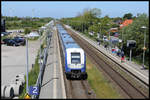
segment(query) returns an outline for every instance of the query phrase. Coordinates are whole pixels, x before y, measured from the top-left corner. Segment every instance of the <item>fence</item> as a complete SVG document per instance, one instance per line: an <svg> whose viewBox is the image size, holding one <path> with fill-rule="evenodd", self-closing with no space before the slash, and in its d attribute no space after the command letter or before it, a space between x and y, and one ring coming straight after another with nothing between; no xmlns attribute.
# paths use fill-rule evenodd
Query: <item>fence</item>
<svg viewBox="0 0 150 100"><path fill-rule="evenodd" d="M38 95L34 95L33 94L32 99L38 99L39 97L41 87L42 83L43 77L44 72L46 63L47 62L48 50L49 47L51 42L52 32L51 31L47 33L46 40L46 48L45 46L41 54L40 55L40 70L37 81L36 82L35 86L39 87Z"/></svg>

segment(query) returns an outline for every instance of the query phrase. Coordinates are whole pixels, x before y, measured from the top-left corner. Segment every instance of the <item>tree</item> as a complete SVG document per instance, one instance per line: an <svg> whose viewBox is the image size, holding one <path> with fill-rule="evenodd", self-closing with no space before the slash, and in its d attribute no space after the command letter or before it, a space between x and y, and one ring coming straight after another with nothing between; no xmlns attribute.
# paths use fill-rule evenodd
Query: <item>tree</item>
<svg viewBox="0 0 150 100"><path fill-rule="evenodd" d="M91 14L95 17L99 18L101 15L101 9L96 8L92 8L94 9L91 9Z"/></svg>
<svg viewBox="0 0 150 100"><path fill-rule="evenodd" d="M129 50L130 49L126 48L127 40L135 40L136 42L136 48L133 49L133 51L134 51L132 55L134 56L132 57L140 57L138 58L142 61L143 49L142 49L144 45L144 34L146 31L146 46L147 50L145 51L145 55L149 55L149 28L148 30L149 26L149 19L146 14L139 14L137 18L133 21L133 23L123 28L122 28L120 33L123 33L123 37L125 50L125 54L128 55L129 55ZM149 56L144 57L146 58L147 64L149 61ZM145 26L147 27L147 29L143 29L140 27Z"/></svg>
<svg viewBox="0 0 150 100"><path fill-rule="evenodd" d="M31 31L31 29L27 28L25 28L25 32L24 30L25 34L29 34Z"/></svg>
<svg viewBox="0 0 150 100"><path fill-rule="evenodd" d="M132 16L134 16L130 13L128 13L124 15L123 18L126 19L132 19Z"/></svg>
<svg viewBox="0 0 150 100"><path fill-rule="evenodd" d="M112 28L117 28L115 27L119 28L119 25L117 24L112 24Z"/></svg>
<svg viewBox="0 0 150 100"><path fill-rule="evenodd" d="M108 32L112 25L111 23L112 23L111 19L109 17L105 16L106 17L101 18L100 22L101 24L100 23L101 28L100 26L101 30L101 35L108 35Z"/></svg>

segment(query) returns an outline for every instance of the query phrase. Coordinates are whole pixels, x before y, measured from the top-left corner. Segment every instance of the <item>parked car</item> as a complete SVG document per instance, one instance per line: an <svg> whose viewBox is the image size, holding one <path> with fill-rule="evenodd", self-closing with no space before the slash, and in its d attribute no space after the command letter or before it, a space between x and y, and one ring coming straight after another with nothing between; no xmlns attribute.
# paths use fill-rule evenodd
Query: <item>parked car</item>
<svg viewBox="0 0 150 100"><path fill-rule="evenodd" d="M8 44L6 43L11 39L7 38L5 39L3 39L4 44Z"/></svg>
<svg viewBox="0 0 150 100"><path fill-rule="evenodd" d="M13 41L14 40L16 42L22 44L20 45L25 45L26 43L25 39L22 37L14 37Z"/></svg>
<svg viewBox="0 0 150 100"><path fill-rule="evenodd" d="M3 34L3 36L11 34L8 32L1 32L1 37Z"/></svg>
<svg viewBox="0 0 150 100"><path fill-rule="evenodd" d="M8 46L20 46L20 43L15 42L14 40L10 39L7 43Z"/></svg>

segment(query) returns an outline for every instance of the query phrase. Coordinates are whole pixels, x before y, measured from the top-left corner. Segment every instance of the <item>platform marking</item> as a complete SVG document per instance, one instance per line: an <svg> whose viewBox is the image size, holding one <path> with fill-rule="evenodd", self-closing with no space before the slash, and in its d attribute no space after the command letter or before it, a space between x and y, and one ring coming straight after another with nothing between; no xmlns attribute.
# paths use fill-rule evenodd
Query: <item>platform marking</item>
<svg viewBox="0 0 150 100"><path fill-rule="evenodd" d="M63 64L61 63L60 52L59 50L60 50L60 48L58 43L59 41L58 41L58 38L56 34L57 46L59 48L57 50L58 51L58 57L59 57L58 59L59 59L58 61L60 61L59 68L60 68L60 76L61 76L62 97L63 96L63 99L66 99L66 92L65 92L65 87L64 87L65 85L64 85L64 76L63 76L62 66L61 65ZM57 33L56 33L57 34Z"/></svg>
<svg viewBox="0 0 150 100"><path fill-rule="evenodd" d="M56 57L56 52L55 51L56 47L54 43L55 43L54 39L53 40L54 44L53 42L54 46L54 47L53 51L54 49L53 53L54 51L53 56L54 64L54 68L53 79L54 77L53 82L53 87L54 85L53 90L53 98L57 98L57 87L56 89L57 82L55 78L56 78L56 59L55 55ZM55 33L54 35L53 39L55 36Z"/></svg>

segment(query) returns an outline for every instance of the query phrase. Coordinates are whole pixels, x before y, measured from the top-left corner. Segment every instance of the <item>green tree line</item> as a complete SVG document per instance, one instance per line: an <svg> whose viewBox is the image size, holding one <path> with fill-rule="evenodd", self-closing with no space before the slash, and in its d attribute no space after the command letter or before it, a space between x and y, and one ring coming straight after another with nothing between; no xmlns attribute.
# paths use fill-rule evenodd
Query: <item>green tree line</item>
<svg viewBox="0 0 150 100"><path fill-rule="evenodd" d="M28 17L22 17L22 18L14 16L16 17L14 17L2 16L3 20L4 18L6 23L5 26L6 24L6 29L14 29L27 28L25 27L29 28L30 27L32 29L37 29L42 26L46 24L48 22L52 20L54 18L48 17L43 18L33 17L34 18Z"/></svg>

